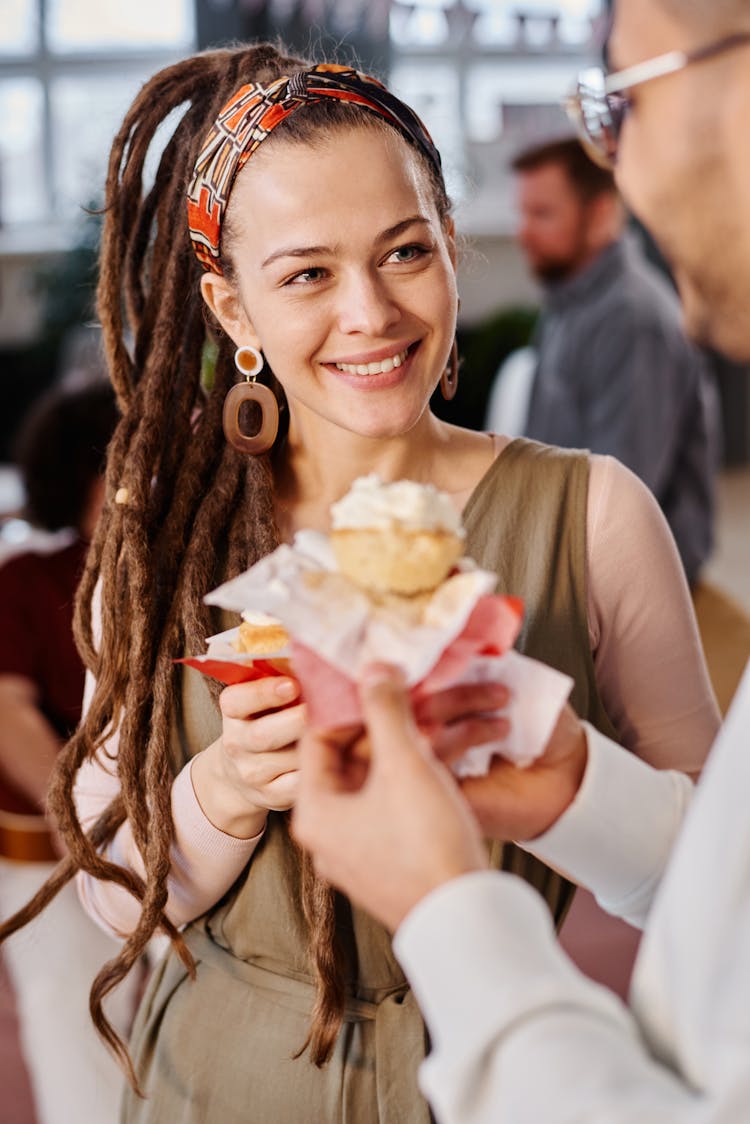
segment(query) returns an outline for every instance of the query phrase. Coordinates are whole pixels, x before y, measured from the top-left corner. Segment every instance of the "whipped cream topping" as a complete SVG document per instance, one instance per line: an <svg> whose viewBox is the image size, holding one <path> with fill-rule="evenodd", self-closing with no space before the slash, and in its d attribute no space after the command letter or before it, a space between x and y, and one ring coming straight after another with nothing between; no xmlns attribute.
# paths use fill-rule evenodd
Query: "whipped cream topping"
<svg viewBox="0 0 750 1124"><path fill-rule="evenodd" d="M263 627L268 626L276 626L281 624L280 620L276 617L270 615L263 612L251 610L244 610L241 615L243 620L250 625Z"/></svg>
<svg viewBox="0 0 750 1124"><path fill-rule="evenodd" d="M389 529L395 525L409 531L445 531L463 538L465 534L460 517L447 494L439 491L432 484L421 484L407 480L385 483L376 473L356 479L347 494L330 508L333 530L362 529Z"/></svg>

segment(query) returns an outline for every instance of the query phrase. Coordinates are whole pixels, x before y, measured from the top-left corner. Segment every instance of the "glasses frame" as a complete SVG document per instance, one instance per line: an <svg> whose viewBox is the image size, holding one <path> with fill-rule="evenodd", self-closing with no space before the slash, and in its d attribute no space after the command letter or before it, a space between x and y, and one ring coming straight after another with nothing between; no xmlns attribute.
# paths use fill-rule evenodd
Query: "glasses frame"
<svg viewBox="0 0 750 1124"><path fill-rule="evenodd" d="M738 47L750 44L750 31L733 33L703 47L689 52L674 50L608 75L601 67L590 67L579 74L575 90L562 100L562 105L590 155L599 163L611 169L615 164L621 127L631 103L626 94L634 88L650 81L676 73L695 63L705 61ZM597 106L597 113L605 143L591 132L583 105L584 99Z"/></svg>

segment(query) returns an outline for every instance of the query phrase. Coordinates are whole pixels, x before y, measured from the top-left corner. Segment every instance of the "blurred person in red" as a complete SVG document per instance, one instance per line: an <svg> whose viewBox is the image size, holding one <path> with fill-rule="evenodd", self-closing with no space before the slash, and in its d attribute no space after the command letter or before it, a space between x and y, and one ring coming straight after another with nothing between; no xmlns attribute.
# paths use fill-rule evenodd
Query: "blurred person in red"
<svg viewBox="0 0 750 1124"><path fill-rule="evenodd" d="M73 601L91 537L103 502L104 455L118 416L110 384L97 382L75 389L55 388L40 399L23 424L17 447L17 459L26 491L26 517L38 530L60 533L42 538L38 549L22 549L0 564L0 915L8 917L29 900L51 874L61 847L45 817L46 790L56 754L79 722L83 695L84 669L74 643L72 627ZM85 997L96 971L117 952L118 943L99 929L84 912L71 884L30 928L9 941L3 951L16 999L22 1046L32 1086L39 1124L101 1123L115 1120L123 1077L92 1029ZM133 994L126 989L112 1015L120 1026L127 1025Z"/></svg>

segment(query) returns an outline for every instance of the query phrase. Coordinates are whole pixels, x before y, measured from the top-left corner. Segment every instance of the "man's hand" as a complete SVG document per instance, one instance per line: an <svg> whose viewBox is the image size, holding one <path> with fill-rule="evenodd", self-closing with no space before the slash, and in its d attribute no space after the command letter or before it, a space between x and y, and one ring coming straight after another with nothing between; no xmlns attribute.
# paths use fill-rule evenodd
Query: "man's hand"
<svg viewBox="0 0 750 1124"><path fill-rule="evenodd" d="M461 782L462 791L487 837L495 839L529 841L547 831L570 805L577 793L584 775L587 758L586 738L582 725L570 706L565 706L543 754L529 767L522 769L499 757L494 757L488 774L483 777L470 777Z"/></svg>
<svg viewBox="0 0 750 1124"><path fill-rule="evenodd" d="M450 772L434 756L426 737L418 731L399 672L385 665L376 665L366 674L361 690L366 729L305 734L299 743L300 767L298 794L292 822L294 835L312 853L318 873L344 891L356 903L362 906L393 931L412 907L428 892L452 878L488 865L480 832Z"/></svg>

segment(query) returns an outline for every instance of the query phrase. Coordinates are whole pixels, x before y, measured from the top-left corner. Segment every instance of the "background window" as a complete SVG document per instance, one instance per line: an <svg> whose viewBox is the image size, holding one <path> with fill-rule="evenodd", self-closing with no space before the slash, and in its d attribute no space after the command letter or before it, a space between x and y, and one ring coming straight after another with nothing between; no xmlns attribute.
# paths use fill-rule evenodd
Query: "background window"
<svg viewBox="0 0 750 1124"><path fill-rule="evenodd" d="M37 222L45 218L46 198L44 186L43 113L43 88L36 79L20 77L0 81L0 126L2 138L0 145L0 212L5 223Z"/></svg>
<svg viewBox="0 0 750 1124"><path fill-rule="evenodd" d="M160 46L168 48L192 42L193 18L191 0L116 0L47 0L46 7L47 40L50 50L61 53L65 52L152 47Z"/></svg>
<svg viewBox="0 0 750 1124"><path fill-rule="evenodd" d="M0 0L0 226L17 234L27 230L38 245L40 227L68 229L88 205L101 202L110 143L131 100L143 82L161 68L191 52L195 45L194 0L54 0Z"/></svg>

